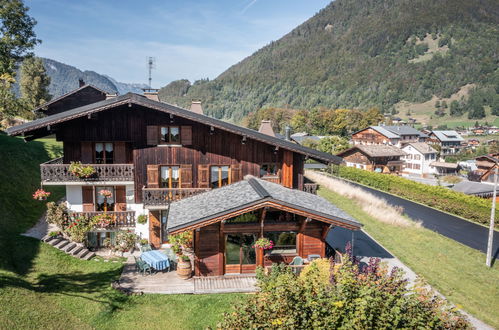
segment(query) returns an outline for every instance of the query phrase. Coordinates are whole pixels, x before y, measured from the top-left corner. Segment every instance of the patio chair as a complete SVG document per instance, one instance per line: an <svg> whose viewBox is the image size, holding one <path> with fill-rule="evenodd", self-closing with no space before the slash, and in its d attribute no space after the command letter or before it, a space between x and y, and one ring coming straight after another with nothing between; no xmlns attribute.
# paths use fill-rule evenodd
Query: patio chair
<svg viewBox="0 0 499 330"><path fill-rule="evenodd" d="M298 267L304 265L304 259L299 256L295 256L289 265L290 265L294 274L299 274L301 270L302 267Z"/></svg>
<svg viewBox="0 0 499 330"><path fill-rule="evenodd" d="M141 260L138 261L138 266L141 273L144 275L147 273L152 274L152 270L150 266L145 262Z"/></svg>

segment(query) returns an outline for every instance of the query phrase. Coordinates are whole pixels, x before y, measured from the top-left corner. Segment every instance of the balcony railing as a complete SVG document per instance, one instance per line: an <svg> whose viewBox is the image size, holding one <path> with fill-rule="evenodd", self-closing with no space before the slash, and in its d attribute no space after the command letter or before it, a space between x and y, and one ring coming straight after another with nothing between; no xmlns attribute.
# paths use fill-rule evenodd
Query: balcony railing
<svg viewBox="0 0 499 330"><path fill-rule="evenodd" d="M189 197L211 190L212 189L206 188L171 188L173 189L165 188L143 188L143 202L144 206L149 207L167 206L169 200L174 201Z"/></svg>
<svg viewBox="0 0 499 330"><path fill-rule="evenodd" d="M44 183L55 182L67 182L98 181L134 181L134 168L133 164L84 164L85 166L90 165L95 169L95 173L91 177L85 178L78 177L68 171L70 164L62 164L62 158L57 158L40 165L41 178Z"/></svg>
<svg viewBox="0 0 499 330"><path fill-rule="evenodd" d="M264 175L266 176L262 176L261 179L266 181L280 184L280 177L277 175Z"/></svg>
<svg viewBox="0 0 499 330"><path fill-rule="evenodd" d="M132 227L136 226L135 211L109 211L106 213L114 218L114 223L108 228L115 228ZM74 220L78 217L84 217L90 219L96 215L100 215L104 213L103 211L93 211L91 212L71 212L69 216L70 216L70 220Z"/></svg>
<svg viewBox="0 0 499 330"><path fill-rule="evenodd" d="M314 183L304 183L303 190L304 191L313 194L317 194L318 184Z"/></svg>

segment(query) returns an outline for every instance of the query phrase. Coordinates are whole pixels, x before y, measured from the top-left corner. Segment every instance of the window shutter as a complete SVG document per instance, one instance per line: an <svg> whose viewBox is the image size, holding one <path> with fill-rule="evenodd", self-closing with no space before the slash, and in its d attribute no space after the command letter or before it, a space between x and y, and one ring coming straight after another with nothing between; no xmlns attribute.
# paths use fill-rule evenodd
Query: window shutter
<svg viewBox="0 0 499 330"><path fill-rule="evenodd" d="M113 160L115 164L125 164L126 162L126 149L125 142L115 142L114 145L114 160Z"/></svg>
<svg viewBox="0 0 499 330"><path fill-rule="evenodd" d="M192 165L190 164L185 164L180 166L180 172L181 188L192 188Z"/></svg>
<svg viewBox="0 0 499 330"><path fill-rule="evenodd" d="M94 155L93 145L92 142L86 141L82 141L81 144L81 162L85 164L89 164L93 163Z"/></svg>
<svg viewBox="0 0 499 330"><path fill-rule="evenodd" d="M159 140L158 131L158 126L147 126L147 145L157 145Z"/></svg>
<svg viewBox="0 0 499 330"><path fill-rule="evenodd" d="M116 207L116 211L126 211L126 187L124 186L117 186L115 187Z"/></svg>
<svg viewBox="0 0 499 330"><path fill-rule="evenodd" d="M192 126L181 126L181 144L184 145L192 145Z"/></svg>
<svg viewBox="0 0 499 330"><path fill-rule="evenodd" d="M198 188L209 188L209 165L198 165Z"/></svg>
<svg viewBox="0 0 499 330"><path fill-rule="evenodd" d="M93 187L91 186L82 186L82 197L83 211L86 212L95 211L94 204Z"/></svg>
<svg viewBox="0 0 499 330"><path fill-rule="evenodd" d="M147 186L150 188L158 188L159 186L159 166L157 165L147 165Z"/></svg>
<svg viewBox="0 0 499 330"><path fill-rule="evenodd" d="M231 165L230 169L231 177L231 183L234 183L242 180L242 172L241 165L239 164L235 165Z"/></svg>

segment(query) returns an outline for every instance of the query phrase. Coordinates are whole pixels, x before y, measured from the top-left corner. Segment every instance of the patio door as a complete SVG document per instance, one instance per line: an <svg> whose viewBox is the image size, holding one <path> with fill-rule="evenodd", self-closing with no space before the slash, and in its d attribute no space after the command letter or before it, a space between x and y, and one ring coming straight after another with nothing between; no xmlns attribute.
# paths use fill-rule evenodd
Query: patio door
<svg viewBox="0 0 499 330"><path fill-rule="evenodd" d="M239 233L235 234L225 234L225 273L228 274L254 273L256 269L256 252L253 246L257 238L257 234L249 233Z"/></svg>

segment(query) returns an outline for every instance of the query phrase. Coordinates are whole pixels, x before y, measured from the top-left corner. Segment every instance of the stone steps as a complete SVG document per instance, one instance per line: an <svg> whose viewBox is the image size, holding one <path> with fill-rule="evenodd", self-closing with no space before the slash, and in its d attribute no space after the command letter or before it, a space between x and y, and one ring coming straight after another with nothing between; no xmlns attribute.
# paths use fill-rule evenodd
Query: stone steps
<svg viewBox="0 0 499 330"><path fill-rule="evenodd" d="M46 234L41 240L46 243L70 255L83 260L89 260L95 256L96 254L90 251L86 248L79 244L70 241L64 238L58 237L52 237Z"/></svg>

